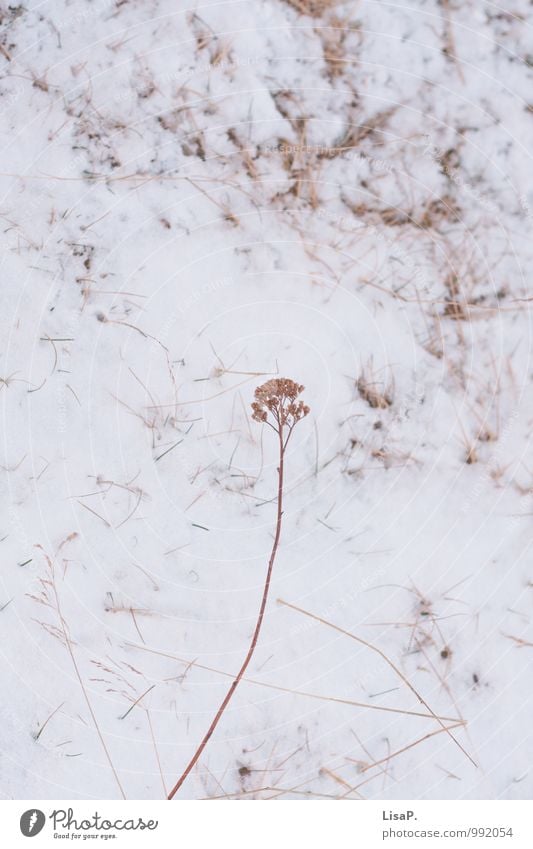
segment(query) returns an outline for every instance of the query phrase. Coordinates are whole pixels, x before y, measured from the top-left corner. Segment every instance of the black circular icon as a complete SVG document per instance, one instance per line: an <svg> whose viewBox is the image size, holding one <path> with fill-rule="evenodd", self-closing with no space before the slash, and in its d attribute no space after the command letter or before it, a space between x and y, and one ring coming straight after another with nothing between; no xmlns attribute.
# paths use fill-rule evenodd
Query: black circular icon
<svg viewBox="0 0 533 849"><path fill-rule="evenodd" d="M38 809L30 809L23 813L20 819L20 829L23 835L27 837L33 837L40 833L45 824L46 818L44 813Z"/></svg>

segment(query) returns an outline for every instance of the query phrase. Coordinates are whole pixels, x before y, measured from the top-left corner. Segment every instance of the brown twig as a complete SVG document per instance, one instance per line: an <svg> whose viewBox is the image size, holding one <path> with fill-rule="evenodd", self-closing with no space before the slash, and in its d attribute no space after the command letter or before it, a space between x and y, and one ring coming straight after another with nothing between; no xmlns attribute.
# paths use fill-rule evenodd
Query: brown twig
<svg viewBox="0 0 533 849"><path fill-rule="evenodd" d="M382 759L363 766L359 768L359 772L362 773L388 762L393 758L409 750L423 742L437 735L450 730L461 727L464 723L460 722L455 724L436 729L432 732L428 733L414 741L404 746L391 754L391 753ZM355 762L352 758L347 758L348 761Z"/></svg>
<svg viewBox="0 0 533 849"><path fill-rule="evenodd" d="M477 764L442 721L434 712L427 702L415 688L401 671L381 649L365 640L325 619L279 598L277 602L331 628L347 636L378 654L393 670L397 674L419 701L430 713L438 722L442 730L447 732L449 736L458 747L465 755L472 764L477 768Z"/></svg>
<svg viewBox="0 0 533 849"><path fill-rule="evenodd" d="M244 674L255 652L262 625L270 587L272 572L281 534L283 508L284 458L286 447L296 423L309 412L309 408L296 398L304 388L290 380L282 378L268 381L256 389L252 416L256 421L268 424L278 435L279 452L276 529L270 557L258 616L249 649L240 668L199 746L180 777L167 797L170 801L179 790L196 764L220 721ZM274 423L269 420L270 416Z"/></svg>
<svg viewBox="0 0 533 849"><path fill-rule="evenodd" d="M282 692L318 700L327 701L370 710L418 717L428 719L435 719L434 714L361 702L333 696L329 696L291 688L243 676L241 680L247 683ZM125 645L143 651L172 659L186 666L185 672L181 674L180 681L186 675L189 669L193 667L218 674L225 677L232 678L233 674L217 668L199 663L197 660L186 660L170 653L149 648L143 645L126 642ZM438 716L442 721L451 722L461 722L461 717Z"/></svg>

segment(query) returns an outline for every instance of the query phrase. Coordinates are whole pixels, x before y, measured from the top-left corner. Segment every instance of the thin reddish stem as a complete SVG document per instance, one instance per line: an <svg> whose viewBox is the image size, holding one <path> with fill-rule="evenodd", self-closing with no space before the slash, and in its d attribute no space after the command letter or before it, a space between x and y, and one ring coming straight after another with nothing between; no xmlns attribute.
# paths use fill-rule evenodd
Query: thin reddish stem
<svg viewBox="0 0 533 849"><path fill-rule="evenodd" d="M170 792L167 798L171 800L179 790L198 761L221 719L229 703L246 671L255 651L263 622L270 586L272 572L281 534L283 489L284 461L285 444L283 438L283 427L281 424L278 431L279 442L278 490L277 499L277 517L275 535L271 553L258 617L249 648L246 656L240 669L232 683L205 735L183 773Z"/></svg>

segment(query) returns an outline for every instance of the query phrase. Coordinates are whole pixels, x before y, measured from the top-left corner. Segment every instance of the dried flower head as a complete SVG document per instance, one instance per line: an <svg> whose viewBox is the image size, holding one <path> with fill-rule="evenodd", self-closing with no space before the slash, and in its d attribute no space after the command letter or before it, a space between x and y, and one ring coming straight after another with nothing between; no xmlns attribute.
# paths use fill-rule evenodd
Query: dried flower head
<svg viewBox="0 0 533 849"><path fill-rule="evenodd" d="M309 413L309 407L297 398L304 388L288 378L271 379L255 389L255 401L252 404L252 418L273 428L279 437L279 463L277 469L278 483L276 527L259 612L249 648L242 665L233 680L208 729L187 766L167 797L169 800L174 797L197 763L214 732L238 686L243 678L255 652L263 622L270 588L272 572L280 539L283 514L284 476L284 458L286 448L294 427L297 422ZM248 767L241 767L241 774Z"/></svg>
<svg viewBox="0 0 533 849"><path fill-rule="evenodd" d="M298 421L309 413L309 407L301 400L297 400L299 394L303 391L305 387L287 378L278 378L270 380L255 389L255 400L252 404L252 418L259 422L267 422L270 413L274 421L276 431L287 425L291 431Z"/></svg>

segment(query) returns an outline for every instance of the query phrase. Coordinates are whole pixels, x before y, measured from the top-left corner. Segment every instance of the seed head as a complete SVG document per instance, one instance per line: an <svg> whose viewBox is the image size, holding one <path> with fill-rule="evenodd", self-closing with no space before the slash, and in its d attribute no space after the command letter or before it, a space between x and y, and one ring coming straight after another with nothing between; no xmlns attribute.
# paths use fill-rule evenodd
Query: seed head
<svg viewBox="0 0 533 849"><path fill-rule="evenodd" d="M266 422L270 412L278 429L286 425L291 429L298 421L309 413L309 407L301 400L297 400L298 395L303 391L305 387L287 378L277 378L270 380L256 388L254 395L255 399L252 405L252 418L259 422Z"/></svg>

